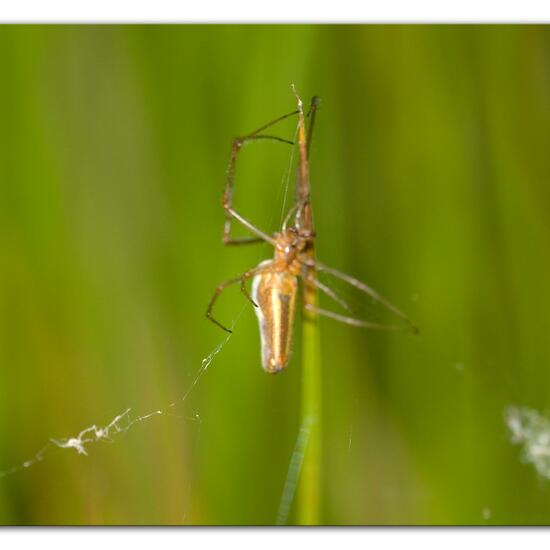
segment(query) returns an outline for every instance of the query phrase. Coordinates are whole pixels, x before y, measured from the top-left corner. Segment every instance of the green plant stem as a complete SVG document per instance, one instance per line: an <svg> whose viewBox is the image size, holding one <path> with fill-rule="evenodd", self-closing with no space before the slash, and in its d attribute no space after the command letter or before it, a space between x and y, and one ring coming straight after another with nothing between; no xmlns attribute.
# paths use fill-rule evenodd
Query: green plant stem
<svg viewBox="0 0 550 550"><path fill-rule="evenodd" d="M317 316L312 310L317 306L317 289L315 284L315 266L314 240L310 240L305 252L310 260L309 265L303 267L302 360L301 408L301 430L307 434L301 473L298 486L297 513L297 523L304 525L315 525L321 523L321 505L322 501L321 488L322 451L321 446L321 412L322 396L319 328ZM300 159L299 164L297 188L298 199L302 206L300 217L300 228L313 234L314 230L310 194L308 156L309 145L318 102L317 98L312 99L309 130L306 135L305 120L301 98L296 94L299 114L298 141Z"/></svg>
<svg viewBox="0 0 550 550"><path fill-rule="evenodd" d="M303 312L302 351L301 421L303 430L308 432L307 443L305 447L301 474L298 488L297 505L297 522L301 525L317 525L321 523L321 504L322 500L321 485L322 459L322 430L321 418L322 386L320 352L320 337L317 316L308 311Z"/></svg>

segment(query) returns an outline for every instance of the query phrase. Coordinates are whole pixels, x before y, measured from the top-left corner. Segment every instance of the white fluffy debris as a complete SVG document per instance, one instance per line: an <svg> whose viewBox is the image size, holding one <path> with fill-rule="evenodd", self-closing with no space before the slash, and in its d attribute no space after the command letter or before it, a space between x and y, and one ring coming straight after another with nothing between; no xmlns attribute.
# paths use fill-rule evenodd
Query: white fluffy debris
<svg viewBox="0 0 550 550"><path fill-rule="evenodd" d="M537 411L526 407L509 406L505 412L506 423L510 431L512 443L522 445L522 460L526 463L532 464L540 476L550 479L550 419Z"/></svg>

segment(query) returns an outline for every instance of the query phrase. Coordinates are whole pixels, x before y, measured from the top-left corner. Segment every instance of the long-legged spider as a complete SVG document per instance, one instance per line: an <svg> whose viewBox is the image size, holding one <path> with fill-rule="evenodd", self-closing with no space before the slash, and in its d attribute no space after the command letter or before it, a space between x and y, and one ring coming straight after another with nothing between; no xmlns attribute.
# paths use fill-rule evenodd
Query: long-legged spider
<svg viewBox="0 0 550 550"><path fill-rule="evenodd" d="M227 217L224 227L223 242L227 245L240 245L266 242L272 245L275 251L273 259L264 261L241 275L218 285L207 309L206 317L227 332L232 332L212 316L212 310L217 299L226 287L240 282L241 291L253 305L258 318L261 338L262 366L269 373L277 373L285 368L290 358L293 327L299 278L303 280L303 286L324 293L351 314L351 307L331 289L316 278L315 271L323 271L351 285L381 304L402 320L407 325L385 325L371 322L319 308L314 301L304 299L304 308L311 313L325 316L358 327L387 330L401 330L405 328L418 332L410 320L398 309L365 283L315 260L313 249L315 234L313 228L309 195L307 155L315 116L319 100L314 96L308 115L310 121L308 135L305 130L305 119L300 98L295 93L298 103L298 109L274 120L243 137L236 137L233 142L222 204ZM285 218L280 231L270 235L254 225L235 210L232 201L237 156L243 145L252 141L271 140L293 145L293 141L262 133L269 128L290 117L299 116L298 131L298 144L300 152L297 199ZM231 237L231 223L234 218L255 236L235 239ZM247 291L246 282L253 277L252 294Z"/></svg>

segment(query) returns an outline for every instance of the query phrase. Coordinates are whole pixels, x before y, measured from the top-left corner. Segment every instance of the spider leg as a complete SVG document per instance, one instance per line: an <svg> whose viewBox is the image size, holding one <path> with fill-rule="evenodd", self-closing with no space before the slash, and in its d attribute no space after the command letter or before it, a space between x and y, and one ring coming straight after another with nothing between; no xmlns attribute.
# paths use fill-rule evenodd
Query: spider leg
<svg viewBox="0 0 550 550"><path fill-rule="evenodd" d="M310 119L308 131L307 142L307 152L309 157L310 146L312 139L313 131L315 123L316 116L317 110L319 106L321 100L318 96L314 96L311 101L310 107L308 112L306 116Z"/></svg>
<svg viewBox="0 0 550 550"><path fill-rule="evenodd" d="M342 307L348 311L349 313L353 313L353 310L349 304L344 300L333 290L316 279L313 280L315 286L321 291L327 295L331 298Z"/></svg>
<svg viewBox="0 0 550 550"><path fill-rule="evenodd" d="M320 271L324 271L348 283L366 294L385 307L395 315L404 321L408 325L412 332L416 334L418 333L418 329L407 316L373 289L361 281L335 269L327 266L319 262L315 262L315 267Z"/></svg>
<svg viewBox="0 0 550 550"><path fill-rule="evenodd" d="M295 224L298 228L300 219L303 210L309 203L309 198L306 200L299 200L290 208L285 217L282 226L282 231L286 230L288 224L293 215L295 215Z"/></svg>
<svg viewBox="0 0 550 550"><path fill-rule="evenodd" d="M297 202L290 208L285 217L282 226L282 231L286 230L288 224L292 216L302 207L302 203L298 202Z"/></svg>
<svg viewBox="0 0 550 550"><path fill-rule="evenodd" d="M240 281L242 277L238 277L226 281L218 285L215 290L214 294L211 299L206 312L206 317L211 321L222 329L227 332L232 333L232 330L226 327L218 321L212 316L212 310L216 301L225 288Z"/></svg>
<svg viewBox="0 0 550 550"><path fill-rule="evenodd" d="M237 157L243 145L251 141L266 140L277 141L293 145L293 142L279 137L259 133L264 130L293 115L297 114L297 110L276 119L256 130L247 136L235 138L233 142L227 175L226 186L223 199L223 207L226 213L227 217L224 227L223 240L224 244L229 245L253 244L265 241L273 245L276 243L273 238L252 224L252 223L235 211L232 205L232 197L234 185L235 172ZM232 219L235 219L256 236L254 237L232 238L230 234Z"/></svg>
<svg viewBox="0 0 550 550"><path fill-rule="evenodd" d="M255 268L248 271L241 276L241 291L254 307L258 308L259 306L253 299L248 291L246 287L246 281L250 278L256 275L265 271L268 271L273 263L273 261L268 261L261 264L261 265Z"/></svg>
<svg viewBox="0 0 550 550"><path fill-rule="evenodd" d="M325 316L346 324L358 327L380 330L398 331L401 330L405 330L405 327L398 325L388 325L373 323L359 319L343 315L327 310L319 308L310 304L306 304L306 309L319 315Z"/></svg>
<svg viewBox="0 0 550 550"><path fill-rule="evenodd" d="M238 277L225 281L217 286L209 304L206 313L207 318L226 332L232 333L232 331L214 318L212 314L213 307L221 293L228 287L239 282L241 283L241 290L248 300L256 307L258 307L248 292L245 285L246 281L251 277L269 268L272 262L270 261L250 270Z"/></svg>

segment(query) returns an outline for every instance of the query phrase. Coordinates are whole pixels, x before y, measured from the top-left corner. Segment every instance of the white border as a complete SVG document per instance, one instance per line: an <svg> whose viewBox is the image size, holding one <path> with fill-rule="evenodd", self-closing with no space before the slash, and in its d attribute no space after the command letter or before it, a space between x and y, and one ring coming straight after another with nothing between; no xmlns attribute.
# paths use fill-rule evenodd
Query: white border
<svg viewBox="0 0 550 550"><path fill-rule="evenodd" d="M278 550L302 544L310 548L345 548L349 550L370 550L398 548L430 550L460 550L481 548L516 549L521 547L542 548L547 546L550 533L547 529L531 529L405 528L372 528L280 528L276 529L240 528L136 528L132 529L112 528L47 529L43 528L19 529L0 529L0 543L3 548L15 548L28 547L57 550L92 550L122 546L135 550L141 548L222 548L226 550Z"/></svg>
<svg viewBox="0 0 550 550"><path fill-rule="evenodd" d="M530 0L515 1L503 0L498 2L466 0L454 3L428 0L387 0L383 2L363 2L359 0L340 0L324 4L279 0L275 2L254 2L239 0L189 2L168 0L142 1L96 0L92 2L69 0L21 0L0 6L0 23L156 23L178 22L195 23L338 23L385 22L396 23L449 22L539 23L550 21L550 2ZM525 547L543 547L550 534L547 529L409 529L405 528L301 529L203 529L199 528L177 529L81 529L1 528L0 543L3 548L14 548L26 543L36 548L95 550L106 543L114 542L138 548L158 547L159 543L181 547L181 543L197 543L202 547L206 544L227 550L245 550L249 549L278 550L286 543L306 537L308 546L354 549L400 548L462 550L466 547L493 547L501 549Z"/></svg>
<svg viewBox="0 0 550 550"><path fill-rule="evenodd" d="M550 22L550 3L546 0L464 0L460 1L428 0L386 0L382 2L359 0L339 0L335 2L298 2L294 0L280 0L267 2L246 0L146 0L19 0L15 2L2 2L0 13L0 22L23 23L55 22L70 23L104 23L177 22L200 23L304 23L418 22L524 22Z"/></svg>

